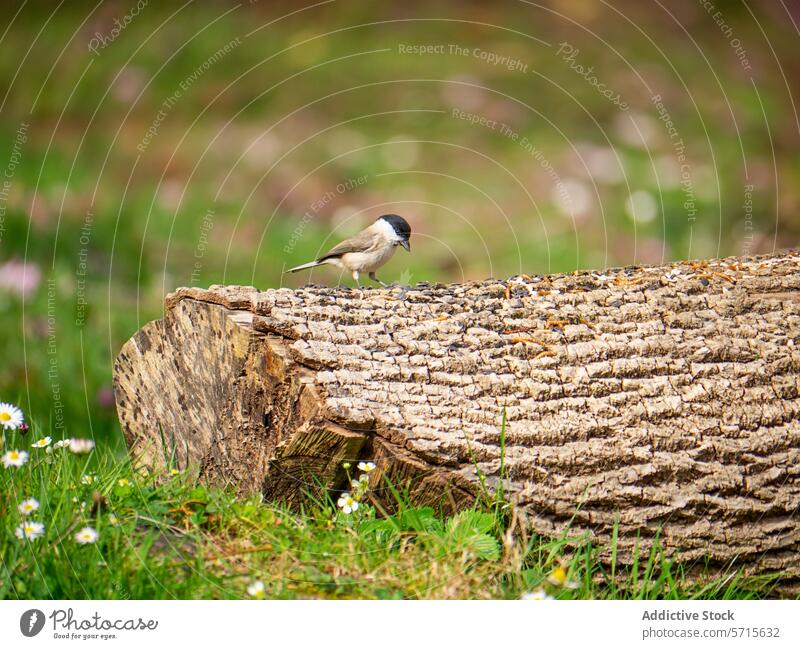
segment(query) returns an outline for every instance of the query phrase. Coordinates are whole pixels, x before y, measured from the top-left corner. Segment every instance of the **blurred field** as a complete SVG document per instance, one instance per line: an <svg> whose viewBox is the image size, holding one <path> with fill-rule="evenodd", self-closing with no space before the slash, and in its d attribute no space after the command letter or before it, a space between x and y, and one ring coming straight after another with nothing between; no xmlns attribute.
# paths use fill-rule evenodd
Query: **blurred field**
<svg viewBox="0 0 800 649"><path fill-rule="evenodd" d="M265 287L306 283L309 275L282 277L282 269L307 260L385 211L403 213L414 227L413 255L400 252L382 274L389 281L447 281L756 252L794 245L800 224L797 92L800 64L797 55L798 19L777 3L624 2L607 5L599 1L382 3L331 1L314 4L254 2L137 3L8 3L0 24L4 57L0 57L0 327L0 400L16 402L55 434L90 436L120 444L110 387L112 361L120 346L140 325L160 315L164 293L185 284L242 283ZM325 269L310 276L313 282L337 283L337 274Z"/></svg>

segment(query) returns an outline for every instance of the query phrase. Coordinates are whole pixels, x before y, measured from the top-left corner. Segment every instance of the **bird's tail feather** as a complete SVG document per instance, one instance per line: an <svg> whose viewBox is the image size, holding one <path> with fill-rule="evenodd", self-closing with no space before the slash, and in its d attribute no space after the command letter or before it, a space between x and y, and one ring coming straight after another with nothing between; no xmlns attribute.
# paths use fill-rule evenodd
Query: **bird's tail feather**
<svg viewBox="0 0 800 649"><path fill-rule="evenodd" d="M288 273L292 273L325 264L327 262L317 260L291 268L286 271Z"/></svg>

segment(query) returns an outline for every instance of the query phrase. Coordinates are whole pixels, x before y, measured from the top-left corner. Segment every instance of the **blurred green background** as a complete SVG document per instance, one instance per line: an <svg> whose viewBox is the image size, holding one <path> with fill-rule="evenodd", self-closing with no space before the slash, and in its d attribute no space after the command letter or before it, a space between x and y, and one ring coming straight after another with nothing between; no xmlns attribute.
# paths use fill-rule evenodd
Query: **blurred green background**
<svg viewBox="0 0 800 649"><path fill-rule="evenodd" d="M603 2L592 0L465 2L155 2L117 2L6 2L0 25L0 332L0 401L16 402L54 435L88 435L120 445L111 389L112 362L122 343L146 322L161 315L164 295L178 286L240 283L266 287L351 281L328 269L283 278L282 269L308 260L386 211L406 215L414 230L412 256L400 251L381 274L388 281L455 281L768 251L794 245L799 228L798 10L773 2Z"/></svg>

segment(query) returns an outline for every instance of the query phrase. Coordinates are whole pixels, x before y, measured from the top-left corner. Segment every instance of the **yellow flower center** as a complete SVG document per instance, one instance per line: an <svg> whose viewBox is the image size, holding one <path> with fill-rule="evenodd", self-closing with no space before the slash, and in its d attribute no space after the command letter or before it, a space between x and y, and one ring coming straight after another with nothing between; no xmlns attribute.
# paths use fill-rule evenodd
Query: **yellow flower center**
<svg viewBox="0 0 800 649"><path fill-rule="evenodd" d="M0 421L6 422L11 420L11 415L7 412L3 412L1 413L0 414Z"/></svg>
<svg viewBox="0 0 800 649"><path fill-rule="evenodd" d="M15 460L19 459L20 456L18 452L16 451L11 451L10 454L10 458L11 460Z"/></svg>

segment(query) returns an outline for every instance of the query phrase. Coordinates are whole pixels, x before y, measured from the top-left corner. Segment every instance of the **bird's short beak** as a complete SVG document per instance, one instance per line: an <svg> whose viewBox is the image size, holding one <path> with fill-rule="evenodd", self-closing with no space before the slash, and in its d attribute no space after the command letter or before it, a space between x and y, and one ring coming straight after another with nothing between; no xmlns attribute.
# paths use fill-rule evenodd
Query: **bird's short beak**
<svg viewBox="0 0 800 649"><path fill-rule="evenodd" d="M406 240L404 240L400 242L400 246L401 245L409 252L411 251L410 244L410 242Z"/></svg>

